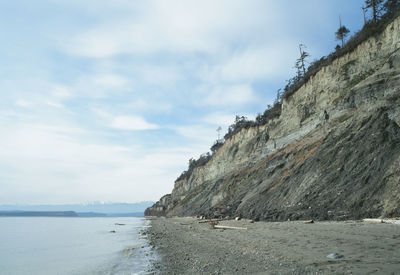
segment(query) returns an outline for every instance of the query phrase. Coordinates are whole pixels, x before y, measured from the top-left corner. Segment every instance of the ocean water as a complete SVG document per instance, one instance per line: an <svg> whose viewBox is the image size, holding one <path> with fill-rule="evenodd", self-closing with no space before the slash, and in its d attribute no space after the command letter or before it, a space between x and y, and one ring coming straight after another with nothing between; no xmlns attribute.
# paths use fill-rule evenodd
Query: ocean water
<svg viewBox="0 0 400 275"><path fill-rule="evenodd" d="M84 218L24 217L0 217L0 274L10 274L14 275L23 274L44 274L61 274L119 274L123 275L134 274L146 274L149 269L151 262L157 260L157 256L148 245L146 238L141 237L140 231L149 226L149 221L143 218L126 217L120 218ZM115 233L109 232L115 230Z"/></svg>

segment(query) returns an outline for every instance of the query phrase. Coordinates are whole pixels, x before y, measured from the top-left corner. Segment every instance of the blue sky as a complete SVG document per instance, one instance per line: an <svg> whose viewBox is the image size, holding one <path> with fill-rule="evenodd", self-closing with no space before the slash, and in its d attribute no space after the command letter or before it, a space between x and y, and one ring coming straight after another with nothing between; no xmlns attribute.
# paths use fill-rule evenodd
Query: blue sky
<svg viewBox="0 0 400 275"><path fill-rule="evenodd" d="M113 201L134 202L157 199L172 190L175 178L187 167L188 159L208 151L217 136L216 127L221 126L225 132L237 113L252 118L272 103L278 89L285 86L285 81L294 75L293 66L298 54L298 43L306 44L311 61L329 53L336 45L334 33L338 28L339 14L343 22L353 33L363 27L362 0L305 0L301 1L231 0L149 0L145 1L133 0L15 0L0 2L0 28L2 39L0 46L0 182L0 204L15 203L76 203L94 201Z"/></svg>

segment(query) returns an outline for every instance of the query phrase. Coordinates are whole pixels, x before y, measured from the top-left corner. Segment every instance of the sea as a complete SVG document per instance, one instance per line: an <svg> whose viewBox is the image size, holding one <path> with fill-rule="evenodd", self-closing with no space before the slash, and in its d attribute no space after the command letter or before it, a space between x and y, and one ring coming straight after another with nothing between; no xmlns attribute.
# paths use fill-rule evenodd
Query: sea
<svg viewBox="0 0 400 275"><path fill-rule="evenodd" d="M0 217L0 274L24 275L85 274L116 274L120 275L143 274L148 274L152 263L158 260L157 254L150 246L146 237L140 232L150 226L150 222L144 218L130 217L103 217L99 218L65 217Z"/></svg>

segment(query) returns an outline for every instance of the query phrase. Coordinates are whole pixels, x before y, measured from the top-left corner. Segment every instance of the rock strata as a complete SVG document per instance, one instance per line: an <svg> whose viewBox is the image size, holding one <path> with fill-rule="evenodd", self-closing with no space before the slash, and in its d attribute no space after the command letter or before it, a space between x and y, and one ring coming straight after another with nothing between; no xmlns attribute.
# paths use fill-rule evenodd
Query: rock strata
<svg viewBox="0 0 400 275"><path fill-rule="evenodd" d="M300 219L317 220L332 219L341 220L374 217L389 217L400 216L400 18L396 18L382 33L363 42L352 52L335 60L329 65L324 67L291 96L282 102L282 115L265 125L244 129L225 142L205 165L194 169L190 177L177 181L171 194L165 195L153 206L146 210L145 215L166 216L191 216L200 215L208 217L239 216L255 220L296 220Z"/></svg>

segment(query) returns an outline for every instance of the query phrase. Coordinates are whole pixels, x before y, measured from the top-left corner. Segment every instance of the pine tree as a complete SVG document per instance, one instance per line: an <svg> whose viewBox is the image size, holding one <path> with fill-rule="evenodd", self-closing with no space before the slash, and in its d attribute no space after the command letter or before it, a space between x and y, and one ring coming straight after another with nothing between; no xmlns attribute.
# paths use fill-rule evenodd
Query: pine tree
<svg viewBox="0 0 400 275"><path fill-rule="evenodd" d="M367 8L372 8L373 22L376 23L380 14L382 10L382 8L383 0L365 0L366 9Z"/></svg>
<svg viewBox="0 0 400 275"><path fill-rule="evenodd" d="M391 15L395 13L400 10L400 0L388 0L384 3L383 7L383 11L384 9L385 13Z"/></svg>
<svg viewBox="0 0 400 275"><path fill-rule="evenodd" d="M303 46L304 47L306 46L302 44L299 44L300 56L296 61L295 66L295 67L297 70L297 81L299 81L305 74L305 60L308 56L309 58L309 53L303 50Z"/></svg>
<svg viewBox="0 0 400 275"><path fill-rule="evenodd" d="M344 41L347 36L350 32L351 31L344 26L340 26L336 33L335 32L336 40L337 40L341 41L342 47L342 49L344 45Z"/></svg>

